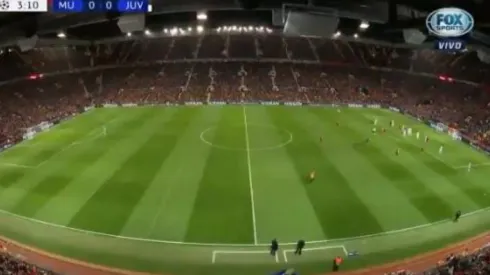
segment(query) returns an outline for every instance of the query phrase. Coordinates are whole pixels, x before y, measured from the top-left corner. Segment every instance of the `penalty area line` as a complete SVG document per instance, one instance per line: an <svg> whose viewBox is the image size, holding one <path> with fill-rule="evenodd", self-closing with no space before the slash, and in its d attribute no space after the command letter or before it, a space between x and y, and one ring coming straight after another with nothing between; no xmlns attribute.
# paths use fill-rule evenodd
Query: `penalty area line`
<svg viewBox="0 0 490 275"><path fill-rule="evenodd" d="M33 169L37 168L43 165L48 162L56 156L73 147L83 143L98 139L98 138L102 137L107 136L106 125L102 125L101 129L98 127L90 131L86 134L82 135L82 137L64 146L57 150L54 154L35 165L28 165L13 163L4 162L0 162L0 166L5 166L22 168ZM97 130L102 129L102 131L94 136L89 138L88 140L84 140L84 137L89 136ZM28 147L25 145L19 145L19 147ZM115 118L107 122L109 123L115 120ZM37 147L36 145L28 146L29 147ZM10 147L15 148L16 146Z"/></svg>

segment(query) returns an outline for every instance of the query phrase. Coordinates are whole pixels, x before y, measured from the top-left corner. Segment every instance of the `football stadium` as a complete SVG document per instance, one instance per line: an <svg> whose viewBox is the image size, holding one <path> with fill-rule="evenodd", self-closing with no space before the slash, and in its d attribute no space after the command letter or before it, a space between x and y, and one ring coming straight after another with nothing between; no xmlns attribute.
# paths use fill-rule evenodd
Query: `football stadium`
<svg viewBox="0 0 490 275"><path fill-rule="evenodd" d="M490 66L485 42L485 24L475 24L474 35L466 38L468 50L456 53L433 50L434 37L426 32L424 18L433 10L446 6L434 0L426 3L359 1L349 3L233 3L220 0L215 3L195 2L152 2L151 14L56 13L52 12L31 15L7 13L2 15L1 37L16 37L5 41L0 58L0 220L1 270L7 274L318 274L333 272L345 274L445 274L446 271L485 275L490 211L490 149ZM453 1L452 6L464 8L479 22L486 3ZM402 10L423 14L421 18L404 18ZM411 37L420 35L424 38L415 44ZM386 11L386 21L374 14ZM327 13L333 8L337 15Z"/></svg>

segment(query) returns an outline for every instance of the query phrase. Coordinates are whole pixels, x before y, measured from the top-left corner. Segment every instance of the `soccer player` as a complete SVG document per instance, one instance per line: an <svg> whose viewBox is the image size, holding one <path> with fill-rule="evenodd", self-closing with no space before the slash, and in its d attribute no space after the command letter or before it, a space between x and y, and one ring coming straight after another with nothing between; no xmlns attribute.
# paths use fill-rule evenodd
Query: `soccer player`
<svg viewBox="0 0 490 275"><path fill-rule="evenodd" d="M323 137L321 135L320 139L320 143L324 142L323 141Z"/></svg>
<svg viewBox="0 0 490 275"><path fill-rule="evenodd" d="M419 140L420 136L420 132L417 131L416 134L416 139Z"/></svg>
<svg viewBox="0 0 490 275"><path fill-rule="evenodd" d="M390 126L393 127L394 127L395 124L394 120L391 120L390 122Z"/></svg>
<svg viewBox="0 0 490 275"><path fill-rule="evenodd" d="M458 222L460 217L462 216L460 215L462 215L460 210L456 211L454 218L454 222Z"/></svg>
<svg viewBox="0 0 490 275"><path fill-rule="evenodd" d="M439 154L442 154L443 152L443 148L444 148L442 144L439 148Z"/></svg>
<svg viewBox="0 0 490 275"><path fill-rule="evenodd" d="M428 143L429 141L429 137L427 136L425 136L425 142Z"/></svg>
<svg viewBox="0 0 490 275"><path fill-rule="evenodd" d="M103 135L106 136L107 134L107 130L106 126L103 126Z"/></svg>
<svg viewBox="0 0 490 275"><path fill-rule="evenodd" d="M334 258L333 263L332 271L336 272L339 270L341 263L342 265L343 259L343 258L339 256L338 256Z"/></svg>
<svg viewBox="0 0 490 275"><path fill-rule="evenodd" d="M382 128L382 133L385 133L386 131L386 129L384 128Z"/></svg>
<svg viewBox="0 0 490 275"><path fill-rule="evenodd" d="M471 162L469 162L467 167L467 171L470 172L471 170L472 165Z"/></svg>
<svg viewBox="0 0 490 275"><path fill-rule="evenodd" d="M378 122L378 120L376 117L373 122L374 125L376 126Z"/></svg>
<svg viewBox="0 0 490 275"><path fill-rule="evenodd" d="M395 152L395 155L398 156L399 156L400 152L400 150L398 147Z"/></svg>
<svg viewBox="0 0 490 275"><path fill-rule="evenodd" d="M374 128L376 127L372 128L372 133L375 134L376 132L376 128Z"/></svg>
<svg viewBox="0 0 490 275"><path fill-rule="evenodd" d="M271 242L270 251L270 255L275 256L277 251L278 251L279 247L279 245L276 239L273 239Z"/></svg>
<svg viewBox="0 0 490 275"><path fill-rule="evenodd" d="M300 255L302 254L302 251L305 245L305 241L303 240L299 240L297 243L295 253L293 254Z"/></svg>
<svg viewBox="0 0 490 275"><path fill-rule="evenodd" d="M407 130L407 134L408 136L412 136L412 128L408 128Z"/></svg>
<svg viewBox="0 0 490 275"><path fill-rule="evenodd" d="M308 179L310 183L314 181L316 176L316 171L313 169L310 173Z"/></svg>

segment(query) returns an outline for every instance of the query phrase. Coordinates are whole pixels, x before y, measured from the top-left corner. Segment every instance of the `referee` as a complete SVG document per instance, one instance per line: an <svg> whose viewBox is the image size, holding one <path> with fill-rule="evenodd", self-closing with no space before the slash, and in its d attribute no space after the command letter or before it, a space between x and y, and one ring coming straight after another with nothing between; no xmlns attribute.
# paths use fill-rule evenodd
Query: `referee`
<svg viewBox="0 0 490 275"><path fill-rule="evenodd" d="M452 221L457 222L458 222L462 214L460 210L459 210L455 213L454 220Z"/></svg>
<svg viewBox="0 0 490 275"><path fill-rule="evenodd" d="M302 251L305 245L305 241L303 240L299 240L297 243L295 252L294 253L294 254L299 255L303 254L302 253Z"/></svg>
<svg viewBox="0 0 490 275"><path fill-rule="evenodd" d="M273 239L271 242L270 251L270 255L275 256L278 249L279 249L279 245L276 239Z"/></svg>

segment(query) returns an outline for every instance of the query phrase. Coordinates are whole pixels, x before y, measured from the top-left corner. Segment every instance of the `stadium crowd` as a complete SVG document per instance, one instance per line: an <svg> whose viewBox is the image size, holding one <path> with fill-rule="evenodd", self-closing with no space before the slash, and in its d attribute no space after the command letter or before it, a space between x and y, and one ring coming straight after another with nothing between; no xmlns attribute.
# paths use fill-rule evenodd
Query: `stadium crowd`
<svg viewBox="0 0 490 275"><path fill-rule="evenodd" d="M459 254L452 254L447 256L446 259L442 259L431 269L419 273L415 273L404 270L384 275L481 275L490 274L490 244L487 245L475 251L471 252L467 250L463 251Z"/></svg>
<svg viewBox="0 0 490 275"><path fill-rule="evenodd" d="M20 258L10 254L4 251L0 252L0 274L3 275L57 275L51 271L46 270L39 267L26 262Z"/></svg>
<svg viewBox="0 0 490 275"><path fill-rule="evenodd" d="M276 101L312 104L381 104L403 110L421 119L439 121L459 130L479 143L490 146L490 94L486 89L490 67L481 63L473 52L455 55L439 53L431 50L416 50L326 39L313 39L264 35L241 34L237 35L216 35L172 37L122 41L88 46L62 46L36 49L22 53L15 49L9 49L0 54L0 81L4 81L0 87L0 147L20 141L28 128L44 121L59 120L80 112L87 106L106 104L181 104L191 101L209 102L214 101L240 102ZM458 266L479 266L490 258L487 248L475 256L469 256L458 262ZM2 267L16 268L27 265L2 255ZM464 79L474 84L460 83L454 79Z"/></svg>
<svg viewBox="0 0 490 275"><path fill-rule="evenodd" d="M26 52L9 49L0 56L1 61L4 65L0 71L0 80L23 78L29 79L2 85L0 99L0 144L14 143L20 140L26 129L41 122L59 119L78 112L88 105L107 103L133 103L144 104L173 103L189 101L293 101L330 104L349 103L380 104L396 107L423 119L431 119L446 123L477 140L488 145L490 140L490 93L481 92L489 69L481 63L474 52L461 55L442 54L429 50L415 50L407 48L392 48L345 41L283 37L275 35L220 35L192 36L124 41L83 47L79 46L39 48ZM416 75L416 73L451 75L456 78L468 79L482 85L476 86L458 83L451 78L443 80ZM373 71L373 67L390 68Z"/></svg>

